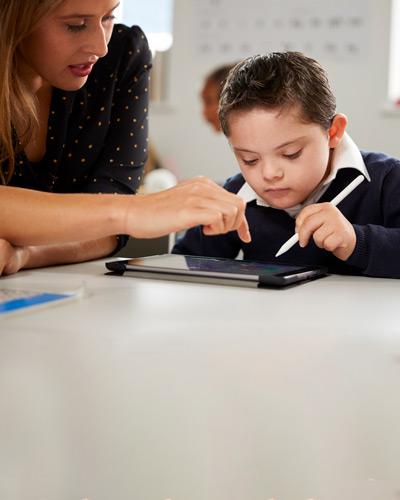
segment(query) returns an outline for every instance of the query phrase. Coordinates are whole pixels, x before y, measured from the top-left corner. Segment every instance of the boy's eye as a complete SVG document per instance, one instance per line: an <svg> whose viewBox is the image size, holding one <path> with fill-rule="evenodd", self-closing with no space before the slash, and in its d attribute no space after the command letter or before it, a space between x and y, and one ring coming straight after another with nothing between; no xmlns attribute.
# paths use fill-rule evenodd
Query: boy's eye
<svg viewBox="0 0 400 500"><path fill-rule="evenodd" d="M284 158L291 160L293 160L297 158L301 155L302 151L302 149L301 149L296 152L291 154L283 154Z"/></svg>
<svg viewBox="0 0 400 500"><path fill-rule="evenodd" d="M67 27L68 31L72 32L73 33L77 33L86 29L87 26L84 22L83 24L75 25L68 24Z"/></svg>
<svg viewBox="0 0 400 500"><path fill-rule="evenodd" d="M245 165L252 166L256 164L257 163L257 159L248 160L242 159L242 160Z"/></svg>

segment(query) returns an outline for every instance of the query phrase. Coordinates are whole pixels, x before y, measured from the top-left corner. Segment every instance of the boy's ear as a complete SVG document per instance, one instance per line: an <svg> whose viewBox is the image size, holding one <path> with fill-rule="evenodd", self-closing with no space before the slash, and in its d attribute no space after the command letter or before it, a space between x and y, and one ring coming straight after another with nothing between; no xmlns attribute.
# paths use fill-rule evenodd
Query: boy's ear
<svg viewBox="0 0 400 500"><path fill-rule="evenodd" d="M336 148L340 143L344 135L347 126L348 120L344 114L338 113L333 118L331 126L329 130L329 148Z"/></svg>

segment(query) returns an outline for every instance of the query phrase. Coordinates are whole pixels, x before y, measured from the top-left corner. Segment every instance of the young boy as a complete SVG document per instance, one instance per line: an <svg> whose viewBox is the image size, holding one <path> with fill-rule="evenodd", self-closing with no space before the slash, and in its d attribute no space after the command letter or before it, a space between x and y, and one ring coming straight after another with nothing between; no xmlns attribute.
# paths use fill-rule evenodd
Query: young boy
<svg viewBox="0 0 400 500"><path fill-rule="evenodd" d="M225 189L238 194L247 202L246 215L253 241L243 244L234 231L218 236L204 236L201 226L191 229L175 245L173 253L235 258L242 249L244 259L282 262L296 264L317 264L327 266L330 272L400 278L400 162L381 153L361 152L345 131L347 123L345 115L336 113L336 103L324 71L316 61L296 52L283 52L251 57L237 64L228 77L221 95L219 116L223 132L227 136L242 172L227 180ZM361 174L365 177L364 181L336 207L329 202L355 178ZM281 256L275 257L276 252L295 232L299 233L299 242Z"/></svg>

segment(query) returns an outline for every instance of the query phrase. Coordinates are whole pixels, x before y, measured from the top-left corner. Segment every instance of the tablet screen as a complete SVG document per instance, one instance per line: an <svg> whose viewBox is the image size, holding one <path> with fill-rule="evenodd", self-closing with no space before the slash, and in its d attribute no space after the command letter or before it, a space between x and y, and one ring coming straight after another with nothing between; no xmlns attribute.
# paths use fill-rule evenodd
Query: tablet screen
<svg viewBox="0 0 400 500"><path fill-rule="evenodd" d="M254 261L246 261L217 258L179 255L171 254L172 255L156 256L130 259L127 264L129 266L148 268L157 268L165 270L185 270L229 274L258 275L274 275L284 273L293 272L301 268L299 266L279 265Z"/></svg>

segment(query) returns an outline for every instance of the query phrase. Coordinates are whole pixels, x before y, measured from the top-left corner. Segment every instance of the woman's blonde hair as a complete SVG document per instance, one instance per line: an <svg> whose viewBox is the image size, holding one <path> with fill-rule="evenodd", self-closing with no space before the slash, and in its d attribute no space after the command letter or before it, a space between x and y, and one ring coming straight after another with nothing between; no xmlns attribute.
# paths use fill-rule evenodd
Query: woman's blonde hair
<svg viewBox="0 0 400 500"><path fill-rule="evenodd" d="M29 90L24 83L19 72L21 59L19 48L22 41L35 30L41 20L54 9L58 7L65 0L0 0L0 134L0 184L7 184L13 175L16 155L27 145L38 129L38 122L35 97ZM15 131L16 122L23 134L17 138Z"/></svg>

